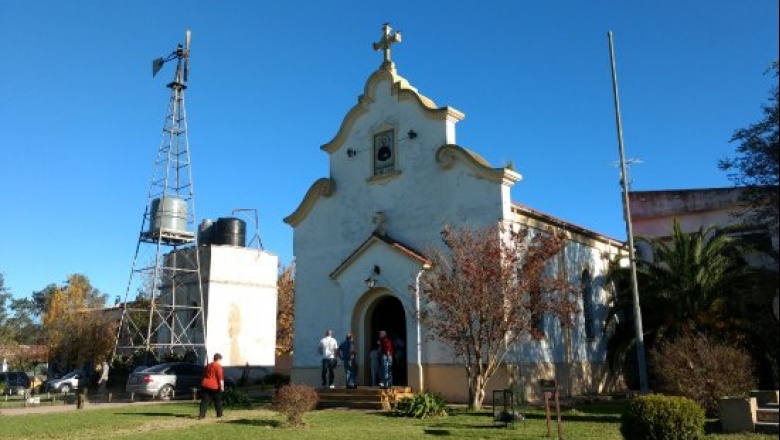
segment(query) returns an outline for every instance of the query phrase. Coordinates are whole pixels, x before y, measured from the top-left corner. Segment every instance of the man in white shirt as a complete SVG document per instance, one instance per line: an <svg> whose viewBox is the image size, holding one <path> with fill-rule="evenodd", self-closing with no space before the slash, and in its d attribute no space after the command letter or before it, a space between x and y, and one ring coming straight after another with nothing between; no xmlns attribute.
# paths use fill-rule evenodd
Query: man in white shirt
<svg viewBox="0 0 780 440"><path fill-rule="evenodd" d="M109 376L109 365L107 361L103 361L101 368L101 375L98 382L100 391L105 394L107 388L107 384Z"/></svg>
<svg viewBox="0 0 780 440"><path fill-rule="evenodd" d="M332 330L327 330L324 337L319 341L318 351L322 358L322 388L335 388L334 381L335 372L334 371L337 365L337 356L338 344L336 340L333 336Z"/></svg>

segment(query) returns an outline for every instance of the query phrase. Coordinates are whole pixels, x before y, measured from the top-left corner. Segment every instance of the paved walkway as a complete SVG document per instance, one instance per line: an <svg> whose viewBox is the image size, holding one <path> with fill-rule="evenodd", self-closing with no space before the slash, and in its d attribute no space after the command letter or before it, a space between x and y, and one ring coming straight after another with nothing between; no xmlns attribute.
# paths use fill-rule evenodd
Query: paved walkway
<svg viewBox="0 0 780 440"><path fill-rule="evenodd" d="M79 411L75 404L70 404L60 403L53 405L45 403L23 407L14 407L10 408L0 407L0 417L5 416L11 416L31 414L40 414ZM155 404L156 405L168 403L168 401L152 400L130 402L129 401L105 403L106 402L86 402L81 410L87 410L106 409L127 406L135 406ZM176 400L170 402L182 402L182 400Z"/></svg>

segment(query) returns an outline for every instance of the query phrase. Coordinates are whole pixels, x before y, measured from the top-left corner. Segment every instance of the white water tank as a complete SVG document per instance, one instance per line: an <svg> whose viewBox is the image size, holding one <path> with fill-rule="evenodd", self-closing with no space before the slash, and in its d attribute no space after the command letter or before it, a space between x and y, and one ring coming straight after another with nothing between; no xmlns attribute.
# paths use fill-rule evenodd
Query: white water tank
<svg viewBox="0 0 780 440"><path fill-rule="evenodd" d="M155 234L161 231L179 233L187 233L187 204L185 200L177 197L163 197L154 199L151 201L151 210L150 233Z"/></svg>

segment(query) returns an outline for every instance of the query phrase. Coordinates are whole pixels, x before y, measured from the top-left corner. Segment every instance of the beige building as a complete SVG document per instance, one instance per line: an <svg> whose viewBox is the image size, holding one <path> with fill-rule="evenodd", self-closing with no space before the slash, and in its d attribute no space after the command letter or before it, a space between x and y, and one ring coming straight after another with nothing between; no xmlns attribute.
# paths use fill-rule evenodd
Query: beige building
<svg viewBox="0 0 780 440"><path fill-rule="evenodd" d="M671 236L673 220L676 219L680 224L682 231L688 233L697 231L701 227L713 226L728 230L734 234L750 234L776 251L778 250L778 231L757 230L753 227L746 227L735 214L746 212L748 208L740 200L743 189L736 187L722 188L688 189L647 191L634 191L629 193L629 201L634 235L647 237L662 238ZM750 261L757 265L767 265L776 267L775 263L766 257L752 256Z"/></svg>

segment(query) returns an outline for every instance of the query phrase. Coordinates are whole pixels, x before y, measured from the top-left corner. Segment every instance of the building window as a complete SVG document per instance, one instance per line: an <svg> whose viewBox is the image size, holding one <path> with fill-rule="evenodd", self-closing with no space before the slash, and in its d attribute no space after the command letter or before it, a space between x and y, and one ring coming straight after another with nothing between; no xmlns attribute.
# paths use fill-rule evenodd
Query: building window
<svg viewBox="0 0 780 440"><path fill-rule="evenodd" d="M373 140L373 172L374 176L382 176L395 173L396 169L396 138L394 129L389 129L375 134Z"/></svg>
<svg viewBox="0 0 780 440"><path fill-rule="evenodd" d="M583 302L584 330L587 339L595 339L595 328L593 317L593 286L591 274L588 269L582 271L581 280L581 291Z"/></svg>

